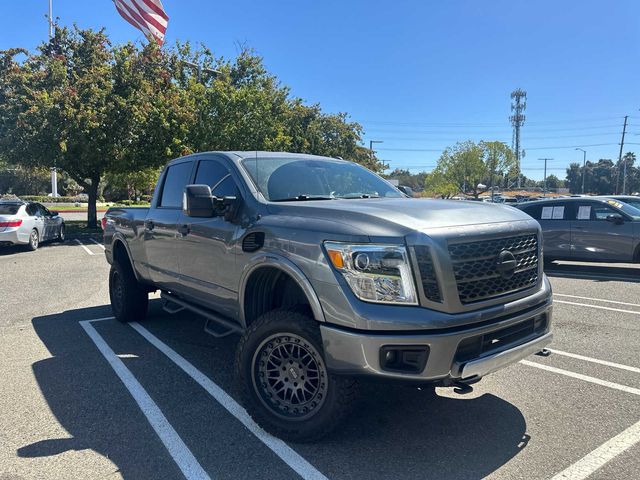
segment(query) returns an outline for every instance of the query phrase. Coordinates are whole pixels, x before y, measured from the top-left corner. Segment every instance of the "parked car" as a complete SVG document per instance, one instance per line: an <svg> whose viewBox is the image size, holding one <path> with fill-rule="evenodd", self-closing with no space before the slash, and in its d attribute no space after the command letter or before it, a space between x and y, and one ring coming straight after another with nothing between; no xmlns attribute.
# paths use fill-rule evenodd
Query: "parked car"
<svg viewBox="0 0 640 480"><path fill-rule="evenodd" d="M624 195L618 195L616 196L608 196L607 198L613 199L629 205L637 209L640 209L640 196Z"/></svg>
<svg viewBox="0 0 640 480"><path fill-rule="evenodd" d="M109 287L113 315L120 321L140 320L146 315L149 291L160 290L170 313L184 308L207 318L205 329L219 338L235 332L241 334L235 361L236 376L251 416L269 432L289 440L311 440L326 434L347 416L359 376L452 387L465 391L486 375L542 350L551 340L551 288L540 263L540 224L515 208L479 203L410 199L385 180L355 163L318 156L259 152L209 152L172 160L159 178L150 208L110 208L106 214L104 241L106 257L110 264Z"/></svg>
<svg viewBox="0 0 640 480"><path fill-rule="evenodd" d="M544 200L517 205L521 209L539 222L542 228L544 240L544 261L563 260L572 260L598 262L640 262L640 210L612 198L594 197L582 197Z"/></svg>
<svg viewBox="0 0 640 480"><path fill-rule="evenodd" d="M58 240L63 241L65 237L65 226L63 218L59 216L57 212L49 210L39 203L33 202L9 201L1 201L0 206L0 245L25 245L31 250L36 250L41 242L51 240Z"/></svg>

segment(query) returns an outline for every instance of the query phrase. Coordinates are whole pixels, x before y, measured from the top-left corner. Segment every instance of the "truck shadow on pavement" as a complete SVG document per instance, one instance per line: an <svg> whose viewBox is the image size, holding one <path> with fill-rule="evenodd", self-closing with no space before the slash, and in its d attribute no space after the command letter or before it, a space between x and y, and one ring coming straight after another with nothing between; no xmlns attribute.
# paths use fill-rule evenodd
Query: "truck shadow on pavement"
<svg viewBox="0 0 640 480"><path fill-rule="evenodd" d="M472 479L485 477L509 461L527 446L526 421L516 406L492 394L485 394L474 398L438 396L433 390L392 384L363 383L361 397L348 421L330 436L314 444L296 444L292 447L329 478L457 478ZM129 394L78 322L111 315L108 307L94 307L34 318L33 327L52 356L33 364L32 368L41 391L55 417L72 438L44 439L18 449L17 454L26 458L50 456L71 450L91 449L109 459L124 478L181 478L180 472ZM232 368L237 337L215 339L202 332L202 321L187 314L170 316L160 310L158 302L154 301L145 325L155 335L174 349L231 395L238 399ZM233 454L233 442L219 440L233 437L257 442L240 423L233 420L234 432L211 431L211 439L197 439ZM296 475L282 463L281 473L267 467L255 473L255 478L287 478ZM215 476L234 478L233 472L217 472ZM179 431L186 443L190 445L189 432ZM113 329L129 328L114 322ZM95 472L95 477L114 472ZM188 420L197 424L197 417ZM217 402L211 397L212 407Z"/></svg>

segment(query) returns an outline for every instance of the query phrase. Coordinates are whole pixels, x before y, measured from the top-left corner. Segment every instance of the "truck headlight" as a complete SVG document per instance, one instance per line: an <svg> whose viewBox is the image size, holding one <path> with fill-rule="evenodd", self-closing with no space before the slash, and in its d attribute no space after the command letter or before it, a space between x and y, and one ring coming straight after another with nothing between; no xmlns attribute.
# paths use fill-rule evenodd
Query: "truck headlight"
<svg viewBox="0 0 640 480"><path fill-rule="evenodd" d="M325 247L329 258L334 267L342 274L357 298L367 302L417 305L417 297L406 248L399 245L347 244L332 242L325 242Z"/></svg>

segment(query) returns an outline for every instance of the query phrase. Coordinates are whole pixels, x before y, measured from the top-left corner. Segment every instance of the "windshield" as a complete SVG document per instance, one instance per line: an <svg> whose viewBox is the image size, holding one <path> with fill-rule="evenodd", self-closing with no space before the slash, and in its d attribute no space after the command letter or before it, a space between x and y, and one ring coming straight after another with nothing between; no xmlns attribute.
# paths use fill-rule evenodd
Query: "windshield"
<svg viewBox="0 0 640 480"><path fill-rule="evenodd" d="M616 208L617 208L635 220L640 220L640 209L633 205L625 201L624 203L618 200L612 199L607 201L607 203Z"/></svg>
<svg viewBox="0 0 640 480"><path fill-rule="evenodd" d="M619 198L620 202L621 202L637 209L640 209L640 198L634 199L636 198Z"/></svg>
<svg viewBox="0 0 640 480"><path fill-rule="evenodd" d="M391 198L402 198L403 194L382 179L365 168L356 164L343 161L326 159L274 158L243 159L242 165L252 178L257 187L268 201L319 200L386 197Z"/></svg>

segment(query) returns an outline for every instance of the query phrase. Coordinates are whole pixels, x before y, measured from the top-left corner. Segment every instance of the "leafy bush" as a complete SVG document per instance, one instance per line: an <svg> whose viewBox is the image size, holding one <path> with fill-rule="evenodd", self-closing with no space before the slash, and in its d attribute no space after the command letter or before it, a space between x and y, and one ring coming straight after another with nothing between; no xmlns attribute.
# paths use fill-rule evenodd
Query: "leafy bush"
<svg viewBox="0 0 640 480"><path fill-rule="evenodd" d="M28 195L19 197L24 201L30 201L44 203L86 203L86 199L82 198L74 197L67 197L63 196L55 197L44 196Z"/></svg>

